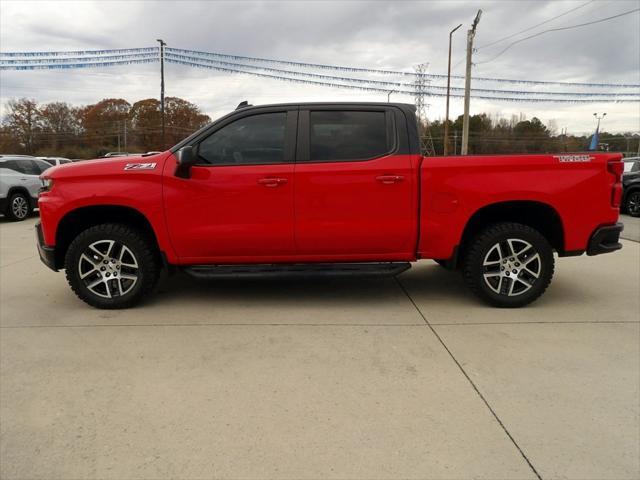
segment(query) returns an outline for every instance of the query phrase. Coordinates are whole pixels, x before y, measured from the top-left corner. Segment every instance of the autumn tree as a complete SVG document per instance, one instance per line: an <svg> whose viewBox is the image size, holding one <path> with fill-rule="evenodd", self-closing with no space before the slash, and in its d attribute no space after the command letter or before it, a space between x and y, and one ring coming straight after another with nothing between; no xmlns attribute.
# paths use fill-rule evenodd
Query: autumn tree
<svg viewBox="0 0 640 480"><path fill-rule="evenodd" d="M78 109L73 107L66 103L60 102L53 102L46 104L40 108L40 113L42 129L42 144L45 145L54 152L58 151L60 145L64 145L75 140L75 138L80 132L80 121L78 115Z"/></svg>
<svg viewBox="0 0 640 480"><path fill-rule="evenodd" d="M166 144L162 147L164 148L177 143L184 138L211 121L209 116L202 113L198 106L188 101L175 97L165 97L165 128L167 133Z"/></svg>
<svg viewBox="0 0 640 480"><path fill-rule="evenodd" d="M42 127L40 113L36 101L25 98L14 100L9 100L6 105L8 111L3 120L3 126L13 137L26 153L30 154L34 154L37 144L36 134L40 132Z"/></svg>
<svg viewBox="0 0 640 480"><path fill-rule="evenodd" d="M114 146L117 142L118 136L123 134L124 128L124 122L127 121L131 106L125 99L105 99L95 104L87 106L81 109L79 113L84 139L87 144L103 148Z"/></svg>

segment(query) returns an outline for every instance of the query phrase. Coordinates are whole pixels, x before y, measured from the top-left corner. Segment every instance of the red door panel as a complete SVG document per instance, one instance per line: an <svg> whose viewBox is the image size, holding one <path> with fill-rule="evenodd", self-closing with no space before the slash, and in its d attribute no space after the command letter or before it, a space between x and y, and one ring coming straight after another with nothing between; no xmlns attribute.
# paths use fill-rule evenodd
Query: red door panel
<svg viewBox="0 0 640 480"><path fill-rule="evenodd" d="M175 163L174 159L166 162L164 186L164 202L168 227L173 245L182 263L208 263L223 262L234 263L267 261L270 257L294 255L295 250L293 236L293 164L226 166L194 166L191 171L191 179L174 177Z"/></svg>
<svg viewBox="0 0 640 480"><path fill-rule="evenodd" d="M297 163L295 167L295 235L298 254L304 256L316 255L333 257L337 260L344 260L345 256L350 256L355 260L373 255L379 260L405 258L413 255L416 241L416 168L411 155L391 155L373 160L317 163Z"/></svg>

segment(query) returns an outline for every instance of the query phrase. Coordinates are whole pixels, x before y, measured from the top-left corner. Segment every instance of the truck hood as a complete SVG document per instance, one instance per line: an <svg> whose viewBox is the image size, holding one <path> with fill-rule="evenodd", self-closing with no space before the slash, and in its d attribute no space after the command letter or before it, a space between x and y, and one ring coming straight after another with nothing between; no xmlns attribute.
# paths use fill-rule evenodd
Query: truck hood
<svg viewBox="0 0 640 480"><path fill-rule="evenodd" d="M157 174L161 172L164 161L171 153L170 150L162 153L146 156L136 156L107 158L83 161L56 166L46 170L40 178L63 179L68 178L121 175L134 173L138 174L147 173L153 173Z"/></svg>

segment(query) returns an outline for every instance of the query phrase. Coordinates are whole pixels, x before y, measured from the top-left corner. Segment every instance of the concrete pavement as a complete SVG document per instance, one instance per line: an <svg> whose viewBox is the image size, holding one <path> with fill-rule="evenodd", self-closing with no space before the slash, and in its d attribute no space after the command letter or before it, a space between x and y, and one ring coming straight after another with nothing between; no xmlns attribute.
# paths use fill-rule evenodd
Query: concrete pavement
<svg viewBox="0 0 640 480"><path fill-rule="evenodd" d="M68 289L62 273L49 272L36 258L32 220L13 224L0 219L0 477L4 479L43 478L221 478L286 479L499 478L638 479L640 470L640 244L624 240L624 250L613 255L559 259L556 277L548 292L528 309L500 310L484 306L465 290L459 276L424 261L396 279L332 279L196 282L179 274L162 283L159 293L139 308L123 311L99 311L82 304Z"/></svg>

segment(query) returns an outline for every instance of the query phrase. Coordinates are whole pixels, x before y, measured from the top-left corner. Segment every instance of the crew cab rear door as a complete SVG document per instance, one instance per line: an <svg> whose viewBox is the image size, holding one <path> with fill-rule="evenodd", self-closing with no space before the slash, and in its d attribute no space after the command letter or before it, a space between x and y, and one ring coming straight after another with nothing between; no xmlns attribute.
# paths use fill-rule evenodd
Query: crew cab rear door
<svg viewBox="0 0 640 480"><path fill-rule="evenodd" d="M393 107L353 105L311 106L300 108L295 175L295 236L298 255L306 258L330 261L348 260L353 261L406 259L412 256L416 246L417 224L417 204L416 155L406 154L406 126L403 113Z"/></svg>
<svg viewBox="0 0 640 480"><path fill-rule="evenodd" d="M241 263L268 262L295 255L293 231L293 162L295 154L295 139L297 124L297 107L285 107L252 110L235 114L195 141L193 146L199 158L199 164L191 168L191 178L184 179L175 176L175 159L167 162L164 173L163 194L167 223L171 241L182 263Z"/></svg>

